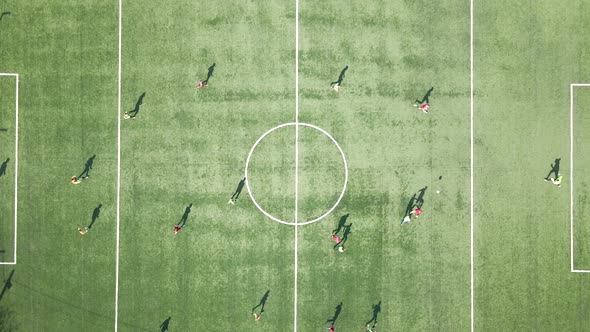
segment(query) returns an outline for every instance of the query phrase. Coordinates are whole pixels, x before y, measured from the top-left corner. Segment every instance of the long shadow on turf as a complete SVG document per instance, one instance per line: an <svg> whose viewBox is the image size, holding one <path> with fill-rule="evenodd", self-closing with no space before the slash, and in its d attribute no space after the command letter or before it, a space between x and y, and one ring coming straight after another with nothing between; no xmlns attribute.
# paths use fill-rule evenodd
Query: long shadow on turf
<svg viewBox="0 0 590 332"><path fill-rule="evenodd" d="M407 205L405 212L404 217L410 214L410 213L413 209L415 205L416 198L416 194L414 194L410 199Z"/></svg>
<svg viewBox="0 0 590 332"><path fill-rule="evenodd" d="M187 206L183 215L177 225L178 225L183 227L186 223L188 217L191 211L192 203L190 203L189 206Z"/></svg>
<svg viewBox="0 0 590 332"><path fill-rule="evenodd" d="M78 177L79 178L87 177L89 176L89 172L92 168L93 166L94 160L96 157L96 155L94 155L88 159L85 164L85 166L82 172Z"/></svg>
<svg viewBox="0 0 590 332"><path fill-rule="evenodd" d="M547 181L551 175L551 174L555 174L555 178L557 178L559 176L560 164L560 158L556 158L553 165L552 163L551 165L551 169L545 178ZM1 171L0 173L1 175Z"/></svg>
<svg viewBox="0 0 590 332"><path fill-rule="evenodd" d="M8 16L11 15L11 12L7 11L6 12L2 12L0 15L0 22L4 16Z"/></svg>
<svg viewBox="0 0 590 332"><path fill-rule="evenodd" d="M345 225L346 222L348 217L349 217L349 213L346 213L348 214L342 216L339 220L337 227L337 228L332 231L332 234L336 234L340 232Z"/></svg>
<svg viewBox="0 0 590 332"><path fill-rule="evenodd" d="M169 326L171 318L170 315L167 319L162 322L160 326L161 332L164 332L169 330Z"/></svg>
<svg viewBox="0 0 590 332"><path fill-rule="evenodd" d="M0 177L4 175L6 175L6 171L7 169L8 163L10 160L10 158L7 158L0 166Z"/></svg>
<svg viewBox="0 0 590 332"><path fill-rule="evenodd" d="M379 303L375 305L372 305L372 311L373 309L372 317L370 320L365 323L365 325L367 325L371 323L377 324L378 313L379 314L381 310L381 301L379 301Z"/></svg>
<svg viewBox="0 0 590 332"><path fill-rule="evenodd" d="M264 312L264 307L269 296L270 290L271 289L267 290L263 296L260 301L256 306L252 308L252 312L253 312L258 308L260 307L262 312L263 310Z"/></svg>
<svg viewBox="0 0 590 332"><path fill-rule="evenodd" d="M207 78L204 81L205 84L208 83L209 80L212 76L216 65L214 62L213 65L208 68Z"/></svg>
<svg viewBox="0 0 590 332"><path fill-rule="evenodd" d="M341 238L340 242L339 242L333 247L335 248L339 246L343 246L344 244L348 239L348 237L351 233L351 231L352 223L351 223L347 225L344 225L344 230L343 235Z"/></svg>
<svg viewBox="0 0 590 332"><path fill-rule="evenodd" d="M129 113L130 116L135 117L137 116L140 110L140 106L143 104L143 100L146 94L146 92L143 92L138 99L136 103L134 108Z"/></svg>
<svg viewBox="0 0 590 332"><path fill-rule="evenodd" d="M338 78L337 81L331 82L330 86L331 85L332 86L336 84L337 85L341 85L342 82L345 77L345 74L349 67L347 64L342 70L340 73Z"/></svg>
<svg viewBox="0 0 590 332"><path fill-rule="evenodd" d="M434 88L432 86L426 93L422 99L420 100L416 99L415 101L420 104L424 103L425 102L429 104L429 97L432 92Z"/></svg>
<svg viewBox="0 0 590 332"><path fill-rule="evenodd" d="M88 227L88 229L91 229L96 220L99 216L100 214L100 210L102 206L102 203L100 203L93 211L91 222Z"/></svg>
<svg viewBox="0 0 590 332"><path fill-rule="evenodd" d="M14 274L15 270L13 269L10 274L7 280L6 281L1 293L0 294L0 299L1 301L4 295L5 295L6 291L12 287L12 282L11 280Z"/></svg>
<svg viewBox="0 0 590 332"><path fill-rule="evenodd" d="M428 186L425 186L425 187L419 190L418 192L418 196L415 203L416 207L420 208L421 210L423 203L424 205L424 196Z"/></svg>
<svg viewBox="0 0 590 332"><path fill-rule="evenodd" d="M245 182L246 178L244 176L244 178L240 180L236 189L232 195L230 199L230 202L233 202L237 201L238 198L242 191L245 184Z"/></svg>
<svg viewBox="0 0 590 332"><path fill-rule="evenodd" d="M335 325L335 323L340 314L342 310L342 308L343 302L341 302L335 307L335 311L333 317L329 318L326 322L328 323L329 322L332 324L330 325Z"/></svg>

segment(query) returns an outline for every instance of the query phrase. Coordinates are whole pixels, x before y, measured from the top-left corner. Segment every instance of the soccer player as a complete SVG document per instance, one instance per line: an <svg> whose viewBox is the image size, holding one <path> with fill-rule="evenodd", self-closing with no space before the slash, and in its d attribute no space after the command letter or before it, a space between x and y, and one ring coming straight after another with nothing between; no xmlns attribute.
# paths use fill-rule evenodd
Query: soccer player
<svg viewBox="0 0 590 332"><path fill-rule="evenodd" d="M367 324L366 329L367 332L376 332L376 324L375 322L372 326L369 324Z"/></svg>
<svg viewBox="0 0 590 332"><path fill-rule="evenodd" d="M414 105L417 109L422 111L427 114L428 112L429 104L426 102L423 103Z"/></svg>
<svg viewBox="0 0 590 332"><path fill-rule="evenodd" d="M402 219L401 225L405 224L406 223L410 223L411 221L411 214L406 214L408 215L404 216L403 221Z"/></svg>
<svg viewBox="0 0 590 332"><path fill-rule="evenodd" d="M264 310L261 310L259 314L255 313L253 313L253 315L255 319L255 321L259 321L261 317L262 313L263 315Z"/></svg>
<svg viewBox="0 0 590 332"><path fill-rule="evenodd" d="M340 243L341 239L340 238L337 234L333 233L335 234L332 234L332 240L337 243Z"/></svg>
<svg viewBox="0 0 590 332"><path fill-rule="evenodd" d="M135 119L136 116L134 115L132 115L128 112L124 112L124 114L123 118L126 119Z"/></svg>
<svg viewBox="0 0 590 332"><path fill-rule="evenodd" d="M200 89L207 86L207 82L205 81L203 81L199 80L197 86L198 89Z"/></svg>
<svg viewBox="0 0 590 332"><path fill-rule="evenodd" d="M336 82L337 83L333 83L331 86L331 88L335 90L337 92L339 92L340 83Z"/></svg>
<svg viewBox="0 0 590 332"><path fill-rule="evenodd" d="M413 209L410 213L410 215L414 213L417 218L421 215L422 211L419 207L417 207Z"/></svg>
<svg viewBox="0 0 590 332"><path fill-rule="evenodd" d="M559 187L560 187L563 176L559 174L557 174L557 178L544 179L546 182L550 180L551 182Z"/></svg>
<svg viewBox="0 0 590 332"><path fill-rule="evenodd" d="M74 184L79 184L81 183L80 179L79 179L75 176L74 175L71 179L71 182Z"/></svg>
<svg viewBox="0 0 590 332"><path fill-rule="evenodd" d="M178 234L178 233L184 226L185 225L180 226L182 225L178 225L174 226L173 230L174 234Z"/></svg>
<svg viewBox="0 0 590 332"><path fill-rule="evenodd" d="M326 327L326 331L327 330L330 332L335 332L335 328L334 325L329 326L331 327Z"/></svg>
<svg viewBox="0 0 590 332"><path fill-rule="evenodd" d="M89 230L89 228L88 227L84 227L82 228L78 228L78 230L81 235L85 235Z"/></svg>

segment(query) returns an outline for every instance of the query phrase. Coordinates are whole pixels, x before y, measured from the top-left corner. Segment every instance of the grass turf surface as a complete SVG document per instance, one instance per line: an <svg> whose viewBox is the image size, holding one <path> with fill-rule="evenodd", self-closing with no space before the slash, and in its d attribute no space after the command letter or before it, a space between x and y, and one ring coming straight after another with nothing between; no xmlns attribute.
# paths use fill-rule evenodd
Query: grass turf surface
<svg viewBox="0 0 590 332"><path fill-rule="evenodd" d="M164 6L136 1L123 2L122 111L132 110L141 94L146 92L136 119L121 122L121 189L119 331L154 331L169 316L171 330L289 331L293 327L294 228L268 220L254 207L244 189L235 207L226 203L242 176L246 155L257 138L272 127L295 120L295 4L289 1L177 2ZM462 1L393 3L377 1L300 2L300 120L324 128L340 143L347 157L350 175L346 196L334 212L324 220L298 229L298 331L319 331L341 302L342 310L336 321L337 331L359 331L372 315L372 306L380 302L379 330L466 330L470 329L469 217L469 3ZM14 267L13 285L0 300L3 326L17 325L20 331L102 331L114 328L117 146L117 3L63 1L58 4L24 3L8 0L0 8L13 12L0 21L0 71L21 74L18 266L2 268L6 279ZM584 330L588 323L588 275L569 273L569 183L559 189L542 181L553 159L562 157L562 172L567 180L569 83L590 81L580 69L589 64L584 53L589 41L580 29L590 24L582 0L561 4L545 1L529 4L475 2L475 329L480 330ZM287 218L294 216L294 129L290 127L270 134L253 156L250 184L268 212ZM314 130L300 128L300 215L308 219L325 210L340 192L343 164L335 148ZM0 127L7 128L0 153L10 155L13 87L0 77ZM409 225L399 225L410 196L427 185L423 215ZM351 231L344 254L334 252L330 234L341 216L350 213ZM584 244L583 204L580 200L575 267L584 269L590 253ZM93 154L97 156L89 180L77 186L67 183ZM433 85L431 114L418 113L411 105ZM255 323L250 311L268 289L270 293L262 320ZM101 214L84 238L75 229L90 223L93 209L102 203ZM208 87L196 92L195 80L204 78L211 63L217 63ZM328 88L346 64L349 68L339 94ZM11 222L2 224L2 249L10 252ZM185 229L175 236L171 230L192 202ZM10 200L9 171L0 180L4 200ZM576 174L576 192L585 197L583 167ZM585 165L582 136L575 164ZM2 203L1 216L10 215L10 204Z"/></svg>

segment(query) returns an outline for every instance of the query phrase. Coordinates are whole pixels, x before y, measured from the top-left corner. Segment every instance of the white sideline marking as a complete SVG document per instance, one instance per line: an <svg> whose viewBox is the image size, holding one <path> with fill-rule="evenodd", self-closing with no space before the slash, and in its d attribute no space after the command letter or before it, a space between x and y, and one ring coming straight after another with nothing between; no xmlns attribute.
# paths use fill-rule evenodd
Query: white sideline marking
<svg viewBox="0 0 590 332"><path fill-rule="evenodd" d="M117 117L117 179L116 202L116 272L115 289L115 326L114 331L118 332L118 307L119 285L119 251L120 229L120 171L121 149L121 62L122 58L121 54L122 44L122 0L118 0L118 8L119 12L118 19L118 53L117 92L117 106L118 110Z"/></svg>
<svg viewBox="0 0 590 332"><path fill-rule="evenodd" d="M18 123L19 113L19 75L16 73L0 73L0 76L8 76L15 77L15 98L16 96L15 105L15 163L14 170L15 168L14 187L14 257L13 262L0 262L0 265L16 265L17 261L17 223L18 201L18 135L18 131L19 127Z"/></svg>
<svg viewBox="0 0 590 332"><path fill-rule="evenodd" d="M470 310L471 326L471 331L474 332L474 204L473 206L474 198L474 175L473 171L474 161L474 132L473 128L474 120L474 81L473 77L474 61L474 41L473 37L474 33L474 1L470 0L470 302L471 306Z"/></svg>
<svg viewBox="0 0 590 332"><path fill-rule="evenodd" d="M571 251L570 256L571 272L576 273L590 273L590 270L576 270L574 267L574 216L573 218L574 210L574 184L573 180L574 166L574 151L573 147L574 141L573 135L574 131L573 123L574 98L573 87L590 87L590 83L571 83L570 86L570 249Z"/></svg>
<svg viewBox="0 0 590 332"><path fill-rule="evenodd" d="M296 50L295 67L296 73L295 77L296 81L295 94L295 106L296 110L295 121L295 134L296 138L295 147L295 197L294 220L295 224L294 231L294 332L297 332L297 322L298 300L298 224L298 174L299 164L298 160L299 148L299 91L299 78L298 74L299 62L299 0L296 0L296 35L295 46Z"/></svg>

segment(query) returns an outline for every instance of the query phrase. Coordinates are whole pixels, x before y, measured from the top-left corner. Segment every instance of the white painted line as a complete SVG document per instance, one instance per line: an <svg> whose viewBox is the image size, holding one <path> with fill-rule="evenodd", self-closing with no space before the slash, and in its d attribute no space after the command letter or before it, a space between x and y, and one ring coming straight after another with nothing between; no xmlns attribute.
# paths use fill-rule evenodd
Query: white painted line
<svg viewBox="0 0 590 332"><path fill-rule="evenodd" d="M570 271L576 273L590 273L590 270L578 270L574 268L574 198L574 129L574 87L590 87L590 83L571 83L570 86Z"/></svg>
<svg viewBox="0 0 590 332"><path fill-rule="evenodd" d="M14 179L14 264L18 263L17 262L17 231L18 197L18 157L19 125L19 76L20 75L16 74L16 88L15 97L16 95L15 110L16 115L15 118L15 163L14 170L15 174Z"/></svg>
<svg viewBox="0 0 590 332"><path fill-rule="evenodd" d="M312 220L301 222L286 222L270 214L260 206L252 192L249 182L249 166L251 158L255 149L262 139L264 139L267 135L276 130L288 126L294 126L297 124L293 122L291 123L285 123L272 128L263 134L255 143L252 147L247 157L244 175L246 179L245 185L254 205L266 216L272 220L288 225L296 225L301 226L316 222L322 219L331 213L338 205L345 194L348 180L348 166L346 158L342 149L338 143L330 134L320 127L306 123L299 122L296 126L303 126L315 129L321 132L332 141L339 151L343 160L344 168L344 181L341 193L336 202L329 210L322 215Z"/></svg>
<svg viewBox="0 0 590 332"><path fill-rule="evenodd" d="M17 217L18 209L18 152L19 124L18 120L19 116L19 75L15 73L0 73L0 76L11 77L15 77L15 160L14 173L15 171L14 180L14 247L13 262L0 262L0 265L16 265L17 261L17 223L18 215Z"/></svg>
<svg viewBox="0 0 590 332"><path fill-rule="evenodd" d="M294 332L297 332L298 293L298 182L299 160L299 78L298 74L299 66L299 0L296 0L296 18L295 16L296 29L295 52L296 50L295 65L295 69L296 73L295 78L295 125L295 195L294 221L295 223L294 232Z"/></svg>
<svg viewBox="0 0 590 332"><path fill-rule="evenodd" d="M573 87L576 86L572 84L570 87L570 246L571 254L570 252L571 266L571 271L574 272L574 238L573 207L574 203L573 198L574 193L573 170L574 159L573 152L573 97L574 99L573 91Z"/></svg>
<svg viewBox="0 0 590 332"><path fill-rule="evenodd" d="M121 150L121 84L122 40L122 0L118 0L118 8L119 12L118 19L118 61L117 84L117 106L118 110L117 117L117 178L116 201L116 264L115 297L115 326L114 331L118 332L118 309L119 287L119 253L120 231L120 180L121 176L120 172Z"/></svg>
<svg viewBox="0 0 590 332"><path fill-rule="evenodd" d="M473 332L474 330L474 252L474 174L474 125L474 80L473 76L474 68L474 1L470 0L470 302L471 306L470 308L471 330Z"/></svg>

